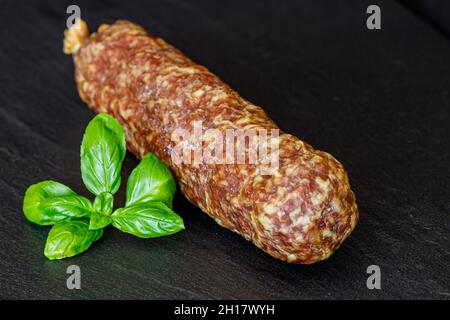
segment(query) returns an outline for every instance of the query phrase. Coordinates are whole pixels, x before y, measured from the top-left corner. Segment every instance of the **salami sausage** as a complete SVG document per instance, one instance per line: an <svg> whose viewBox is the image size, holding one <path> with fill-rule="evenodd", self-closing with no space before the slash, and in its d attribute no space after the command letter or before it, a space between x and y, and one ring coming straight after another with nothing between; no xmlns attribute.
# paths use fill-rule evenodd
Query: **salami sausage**
<svg viewBox="0 0 450 320"><path fill-rule="evenodd" d="M278 130L277 126L262 109L245 100L206 68L194 63L178 50L161 39L150 35L141 27L128 21L119 21L111 25L102 25L97 32L88 36L86 25L80 20L66 32L64 52L73 54L77 87L81 97L95 112L106 112L117 118L124 127L129 150L137 156L142 157L149 152L153 152L171 168L184 195L221 225L238 233L272 256L293 263L309 264L328 258L352 232L358 220L358 211L354 194L350 188L347 174L340 162L326 152L315 150L308 144L291 135L280 131L278 136L268 138L277 142L278 148L277 168L270 174L262 173L263 163L218 163L175 161L173 155L177 142L172 133L179 129L192 130L193 122L201 122L203 127L224 133L230 129L238 130L244 129ZM182 142L194 152L209 147L211 140L205 139L200 143L192 143L188 140ZM241 147L249 154L249 145L245 142Z"/></svg>

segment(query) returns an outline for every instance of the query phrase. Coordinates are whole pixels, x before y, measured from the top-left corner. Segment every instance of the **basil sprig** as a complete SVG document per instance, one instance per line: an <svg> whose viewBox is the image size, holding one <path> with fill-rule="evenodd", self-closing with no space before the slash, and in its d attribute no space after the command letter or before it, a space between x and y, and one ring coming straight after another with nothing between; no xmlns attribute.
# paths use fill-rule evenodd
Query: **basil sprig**
<svg viewBox="0 0 450 320"><path fill-rule="evenodd" d="M87 126L82 142L80 151L82 180L89 191L96 196L93 202L85 197L78 195L68 187L56 181L44 181L30 186L25 193L23 208L26 219L41 226L53 226L49 233L43 254L49 259L60 259L76 255L88 249L90 245L103 235L103 229L110 225L120 230L142 238L153 238L175 233L185 228L181 217L171 210L173 197L176 190L175 180L168 167L152 153L147 154L132 172L127 182L125 207L114 210L114 194L118 191L121 181L121 170L126 151L126 145L124 131L117 120L106 114L98 114Z"/></svg>

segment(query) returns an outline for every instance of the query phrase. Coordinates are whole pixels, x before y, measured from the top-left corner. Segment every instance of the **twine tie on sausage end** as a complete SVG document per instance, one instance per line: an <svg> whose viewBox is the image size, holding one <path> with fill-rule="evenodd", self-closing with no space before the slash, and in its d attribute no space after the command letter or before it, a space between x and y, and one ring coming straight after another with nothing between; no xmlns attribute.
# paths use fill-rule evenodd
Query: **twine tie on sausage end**
<svg viewBox="0 0 450 320"><path fill-rule="evenodd" d="M64 31L64 39L63 50L65 54L75 54L79 49L82 45L84 41L88 38L89 34L88 28L86 22L80 19L76 19L76 22L68 29Z"/></svg>
<svg viewBox="0 0 450 320"><path fill-rule="evenodd" d="M98 28L98 32L102 32L101 31L106 29L109 25L107 24L101 24Z"/></svg>

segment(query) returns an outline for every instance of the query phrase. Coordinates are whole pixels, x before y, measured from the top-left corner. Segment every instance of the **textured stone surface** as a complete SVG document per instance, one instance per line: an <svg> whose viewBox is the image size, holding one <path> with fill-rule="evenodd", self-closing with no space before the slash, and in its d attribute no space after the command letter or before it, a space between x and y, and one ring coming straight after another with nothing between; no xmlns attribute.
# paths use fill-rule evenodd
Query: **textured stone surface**
<svg viewBox="0 0 450 320"><path fill-rule="evenodd" d="M0 140L0 236L0 296L8 298L400 298L449 298L450 241L448 236L450 207L449 170L450 46L448 41L402 7L390 1L379 1L383 14L382 31L372 32L365 29L365 3L358 0L341 2L317 1L283 3L268 1L256 4L240 1L228 1L218 6L211 1L172 1L144 2L78 2L91 29L124 17L140 23L153 34L160 36L218 75L248 100L262 107L283 130L300 137L317 148L328 151L345 164L360 210L360 221L354 232L331 259L311 266L288 265L265 254L239 236L219 226L178 194L173 207L185 218L187 230L168 238L142 240L111 229L86 253L70 260L47 261L42 254L48 229L26 223L21 210L23 196L28 184L52 178L68 185L87 197L79 172L79 147L84 129L93 114L79 98L75 85L71 58L61 53L66 8L71 2L4 2L0 14ZM82 273L82 291L66 290L66 268L72 264L80 265ZM382 273L382 290L368 290L366 268L373 264L379 265ZM138 162L130 153L124 163L124 179ZM123 187L115 203L124 203Z"/></svg>

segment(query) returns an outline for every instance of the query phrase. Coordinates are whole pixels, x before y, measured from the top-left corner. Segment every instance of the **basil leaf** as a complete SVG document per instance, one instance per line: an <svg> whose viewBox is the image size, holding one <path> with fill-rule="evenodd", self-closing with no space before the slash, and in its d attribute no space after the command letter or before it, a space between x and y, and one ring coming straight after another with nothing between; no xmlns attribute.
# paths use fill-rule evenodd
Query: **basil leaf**
<svg viewBox="0 0 450 320"><path fill-rule="evenodd" d="M103 192L96 197L94 201L93 207L96 212L101 213L108 216L112 213L113 205L113 195L107 192Z"/></svg>
<svg viewBox="0 0 450 320"><path fill-rule="evenodd" d="M93 205L94 211L91 215L90 220L89 229L92 230L102 229L110 224L112 220L109 216L111 214L113 207L113 195L107 192L103 192L96 197Z"/></svg>
<svg viewBox="0 0 450 320"><path fill-rule="evenodd" d="M49 198L45 199L38 207L41 212L46 215L48 223L54 224L58 221L72 218L76 218L89 217L92 211L92 205L90 201L86 198L81 196L75 195L68 195L70 196L65 196Z"/></svg>
<svg viewBox="0 0 450 320"><path fill-rule="evenodd" d="M44 253L47 258L51 260L71 257L80 253L88 249L90 245L101 237L103 233L102 229L93 231L88 228L89 224L87 220L83 219L78 219L76 220L60 221L53 226L49 233L45 247Z"/></svg>
<svg viewBox="0 0 450 320"><path fill-rule="evenodd" d="M47 180L31 185L27 190L25 194L23 205L23 211L27 219L32 222L43 226L47 225L51 225L55 222L51 215L40 207L40 204L48 198L64 196L69 196L76 195L76 193L66 186L62 184L55 181Z"/></svg>
<svg viewBox="0 0 450 320"><path fill-rule="evenodd" d="M149 201L161 201L170 207L172 206L172 201L176 188L176 184L172 174L168 167L152 153L148 153L141 161L138 166L134 169L130 175L127 183L126 198L126 206Z"/></svg>
<svg viewBox="0 0 450 320"><path fill-rule="evenodd" d="M102 229L111 224L112 220L110 217L97 212L93 212L90 217L89 228L91 230L95 230Z"/></svg>
<svg viewBox="0 0 450 320"><path fill-rule="evenodd" d="M122 128L118 121L112 117L106 114L98 114L87 126L83 139L80 152L81 158L81 170L83 182L86 186L93 194L98 195L104 192L109 192L113 194L118 190L121 180L120 176L122 164L126 151L125 136Z"/></svg>
<svg viewBox="0 0 450 320"><path fill-rule="evenodd" d="M113 226L122 231L143 238L152 238L172 234L177 232L185 228L183 222L182 218L175 213L166 205L162 202L157 201L153 202L147 202L133 205L129 207L117 209L111 216Z"/></svg>

